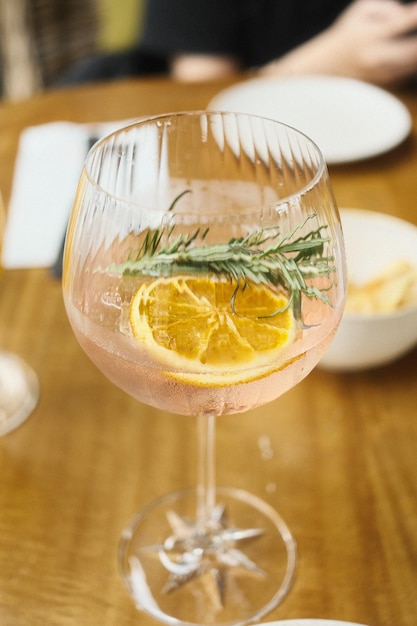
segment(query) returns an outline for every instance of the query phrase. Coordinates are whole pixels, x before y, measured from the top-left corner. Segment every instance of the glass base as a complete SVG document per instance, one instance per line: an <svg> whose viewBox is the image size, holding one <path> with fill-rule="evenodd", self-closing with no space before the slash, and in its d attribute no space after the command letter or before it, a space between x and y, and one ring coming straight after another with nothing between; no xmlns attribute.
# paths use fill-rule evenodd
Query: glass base
<svg viewBox="0 0 417 626"><path fill-rule="evenodd" d="M0 352L0 436L4 435L15 429L23 423L33 410L37 403L39 398L39 384L37 376L29 366L17 356L13 354L5 352Z"/></svg>
<svg viewBox="0 0 417 626"><path fill-rule="evenodd" d="M265 502L244 491L233 489L217 489L215 506L209 521L203 524L194 522L197 508L197 490L180 491L169 494L153 502L135 516L123 532L119 548L119 564L123 580L138 608L164 623L174 625L239 625L260 619L282 601L291 586L296 566L296 544L288 528L276 511Z"/></svg>

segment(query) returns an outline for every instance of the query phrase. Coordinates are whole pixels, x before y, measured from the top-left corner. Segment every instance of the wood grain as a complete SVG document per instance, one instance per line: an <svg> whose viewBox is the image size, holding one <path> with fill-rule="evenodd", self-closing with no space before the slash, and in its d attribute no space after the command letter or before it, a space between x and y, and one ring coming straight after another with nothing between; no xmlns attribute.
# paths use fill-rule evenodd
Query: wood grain
<svg viewBox="0 0 417 626"><path fill-rule="evenodd" d="M60 285L47 270L15 270L2 272L0 305L0 345L25 357L38 373L42 391L38 407L24 426L0 439L0 625L5 626L126 626L155 624L154 620L138 613L122 585L117 571L116 552L120 532L131 515L153 498L175 489L195 485L195 420L161 412L135 402L105 380L80 349L69 326L63 306ZM416 626L417 606L417 350L401 360L378 370L352 374L332 374L316 369L304 382L275 402L244 415L221 418L217 431L219 484L244 488L266 499L281 512L298 541L300 556L297 578L287 600L264 620L316 617L357 622L373 626ZM222 85L177 85L168 81L148 79L105 84L47 93L23 104L0 105L0 186L8 200L19 134L25 126L59 119L90 122L204 107ZM413 135L389 154L351 165L329 168L339 206L371 208L404 217L417 224L417 93L399 93L414 115ZM261 442L268 441L270 455L263 455Z"/></svg>

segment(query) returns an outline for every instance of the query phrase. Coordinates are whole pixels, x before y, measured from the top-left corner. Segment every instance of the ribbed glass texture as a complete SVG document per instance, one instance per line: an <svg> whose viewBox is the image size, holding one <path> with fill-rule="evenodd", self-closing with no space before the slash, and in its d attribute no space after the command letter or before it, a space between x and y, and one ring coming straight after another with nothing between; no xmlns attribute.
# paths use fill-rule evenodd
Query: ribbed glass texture
<svg viewBox="0 0 417 626"><path fill-rule="evenodd" d="M280 602L290 589L296 562L296 545L286 524L270 506L242 490L217 488L215 478L215 425L221 416L242 412L276 399L303 379L318 362L332 338L342 314L346 284L343 242L339 217L323 159L316 145L301 133L275 121L234 113L190 112L140 120L100 140L89 153L81 178L67 235L63 277L64 297L69 319L82 348L110 381L139 401L165 411L198 417L197 489L166 496L135 515L123 534L119 551L119 564L123 579L139 608L168 624L234 626L259 620Z"/></svg>

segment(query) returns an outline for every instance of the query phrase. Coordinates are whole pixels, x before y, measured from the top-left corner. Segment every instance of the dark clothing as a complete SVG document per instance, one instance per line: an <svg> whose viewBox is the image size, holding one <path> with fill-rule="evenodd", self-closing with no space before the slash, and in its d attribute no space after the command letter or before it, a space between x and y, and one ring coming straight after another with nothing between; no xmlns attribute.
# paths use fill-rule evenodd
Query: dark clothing
<svg viewBox="0 0 417 626"><path fill-rule="evenodd" d="M176 53L205 53L232 55L238 59L242 69L255 68L275 59L316 35L328 27L351 2L351 0L148 0L145 11L141 43L143 50L167 58Z"/></svg>
<svg viewBox="0 0 417 626"><path fill-rule="evenodd" d="M138 75L163 74L169 72L169 58L178 53L199 53L232 55L237 59L242 70L259 67L281 56L321 32L331 24L353 0L146 0L141 39L136 48L129 50L95 57L77 66L56 84L61 85L121 78Z"/></svg>
<svg viewBox="0 0 417 626"><path fill-rule="evenodd" d="M128 78L134 76L161 75L167 73L169 69L166 60L158 55L148 54L139 47L133 49L117 52L97 55L89 58L83 62L76 65L59 79L55 84L56 88L70 85L100 81L114 80Z"/></svg>

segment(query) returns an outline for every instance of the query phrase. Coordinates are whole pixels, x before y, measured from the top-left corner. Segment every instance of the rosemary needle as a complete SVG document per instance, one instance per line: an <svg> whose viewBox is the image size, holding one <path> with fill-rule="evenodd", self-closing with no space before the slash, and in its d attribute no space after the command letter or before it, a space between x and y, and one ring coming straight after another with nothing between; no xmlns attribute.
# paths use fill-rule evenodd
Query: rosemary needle
<svg viewBox="0 0 417 626"><path fill-rule="evenodd" d="M244 237L231 239L224 243L205 245L204 241L210 229L196 229L193 234L183 233L175 234L175 226L165 224L154 230L148 230L137 254L122 264L110 266L110 271L129 276L141 275L156 276L185 272L191 275L212 273L224 276L237 282L236 292L246 287L249 282L268 284L282 287L289 295L288 306L292 305L296 319L301 320L301 296L319 299L323 302L332 305L326 289L321 290L306 281L321 276L329 276L334 270L333 257L325 255L326 246L331 240L325 233L327 226L315 227L306 234L297 236L307 223L317 216L313 213L289 232L283 235L277 227L263 228ZM183 196L184 192L171 204L170 211L178 199Z"/></svg>

